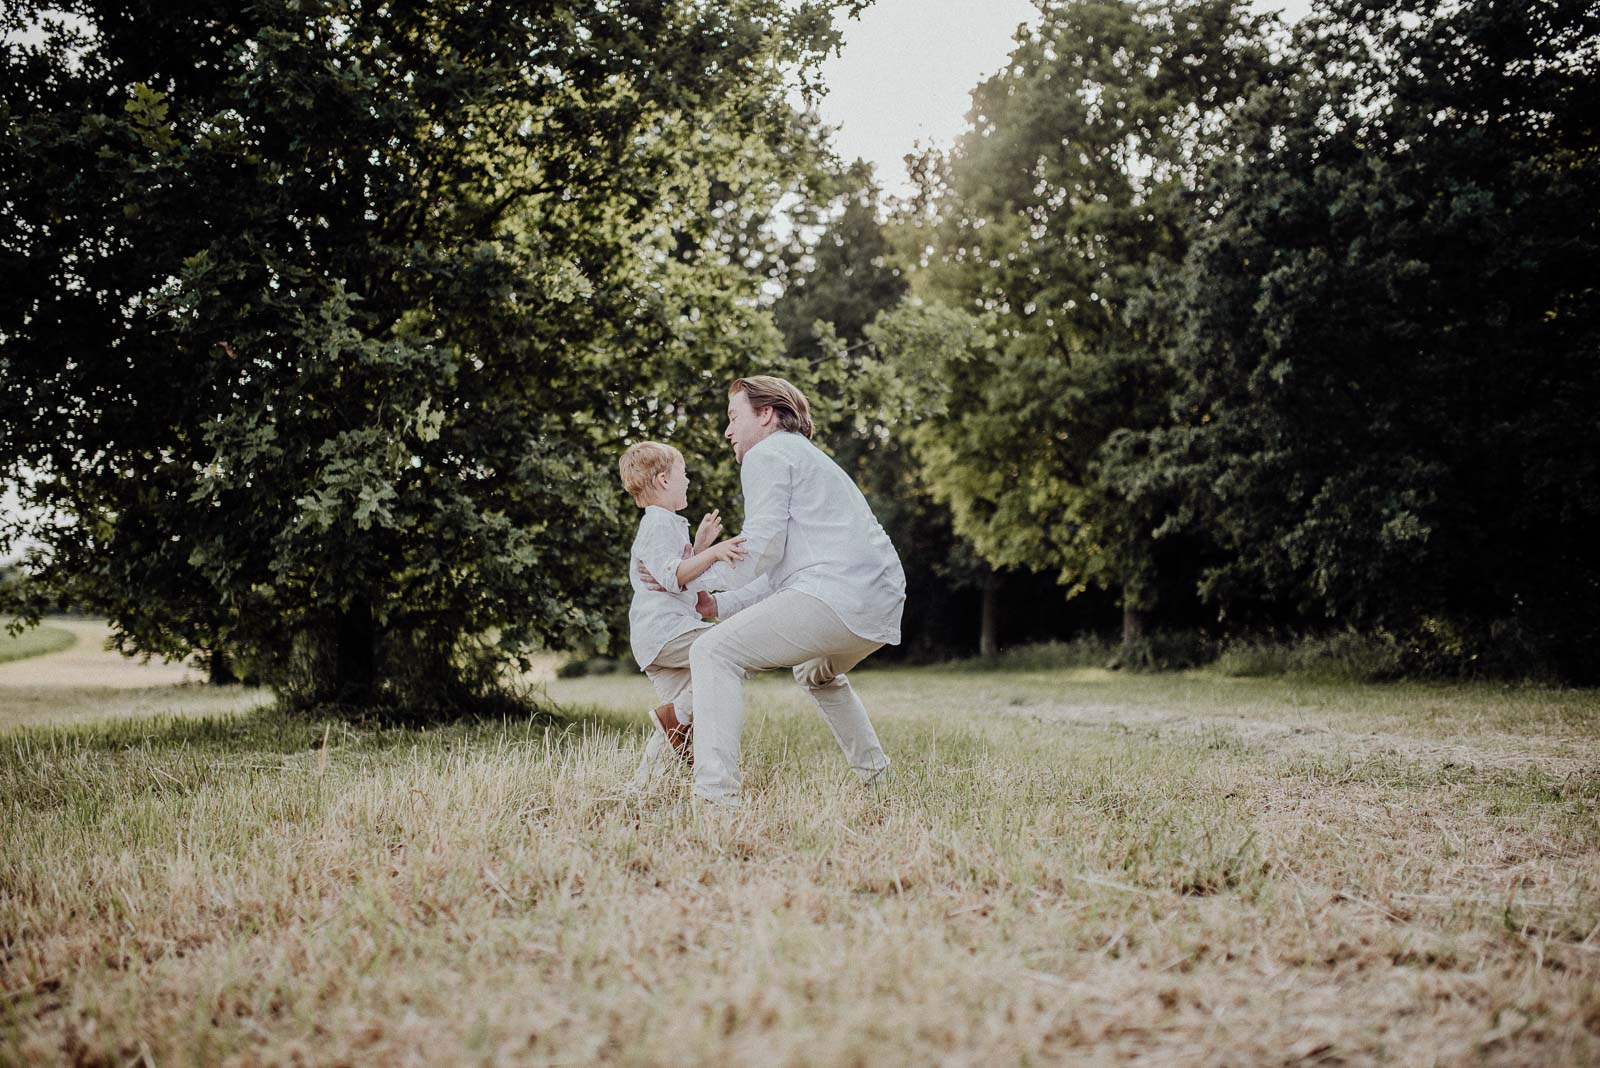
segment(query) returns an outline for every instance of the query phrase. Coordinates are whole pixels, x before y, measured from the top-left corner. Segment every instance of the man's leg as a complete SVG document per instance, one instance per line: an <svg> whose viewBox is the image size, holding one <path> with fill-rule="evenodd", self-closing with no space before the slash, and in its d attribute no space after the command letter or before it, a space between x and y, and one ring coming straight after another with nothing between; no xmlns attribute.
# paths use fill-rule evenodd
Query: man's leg
<svg viewBox="0 0 1600 1068"><path fill-rule="evenodd" d="M690 653L697 708L695 734L695 788L698 796L718 803L737 805L741 779L737 766L743 722L743 682L750 672L785 668L832 656L851 667L878 646L850 633L831 610L818 599L792 591L781 591L721 623L697 642ZM824 692L835 712L824 711L854 766L857 757L876 771L886 763L864 710L846 683ZM853 702L854 713L844 706L845 701ZM838 673L827 673L830 684Z"/></svg>
<svg viewBox="0 0 1600 1068"><path fill-rule="evenodd" d="M870 782L884 771L890 763L864 707L845 674L883 644L865 640L848 631L840 621L837 628L854 641L854 645L845 644L837 652L797 664L793 670L794 678L810 694L831 730L852 769L863 782Z"/></svg>

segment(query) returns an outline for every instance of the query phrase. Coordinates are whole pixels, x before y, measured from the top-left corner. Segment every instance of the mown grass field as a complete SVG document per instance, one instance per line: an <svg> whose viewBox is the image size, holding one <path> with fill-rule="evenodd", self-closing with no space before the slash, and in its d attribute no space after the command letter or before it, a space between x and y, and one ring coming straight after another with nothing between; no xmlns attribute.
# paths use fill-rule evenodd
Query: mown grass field
<svg viewBox="0 0 1600 1068"><path fill-rule="evenodd" d="M0 1005L0 1062L105 1064L757 1063L762 1064L1576 1064L1600 1062L1600 694L1475 686L1327 685L1206 675L1119 676L1089 669L1002 673L923 669L866 671L856 677L897 767L887 787L860 788L794 685L776 677L752 682L746 738L747 808L730 820L688 805L681 776L639 800L622 791L644 740L642 677L577 678L548 684L565 717L412 733L287 720L270 710L123 720L99 726L11 727L0 692Z"/></svg>
<svg viewBox="0 0 1600 1068"><path fill-rule="evenodd" d="M14 636L0 627L0 664L60 651L74 644L76 637L72 632L63 628L42 624Z"/></svg>

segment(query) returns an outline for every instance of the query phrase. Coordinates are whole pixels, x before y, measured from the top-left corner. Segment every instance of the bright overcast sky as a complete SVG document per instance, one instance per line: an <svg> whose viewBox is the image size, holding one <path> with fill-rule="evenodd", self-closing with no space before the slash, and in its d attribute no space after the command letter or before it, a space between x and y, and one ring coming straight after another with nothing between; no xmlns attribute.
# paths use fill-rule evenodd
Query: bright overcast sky
<svg viewBox="0 0 1600 1068"><path fill-rule="evenodd" d="M972 89L1002 66L1011 49L1013 35L1019 24L1038 17L1031 0L876 0L859 19L844 23L844 52L826 62L821 73L828 92L819 105L824 120L837 127L834 144L842 159L864 158L875 164L881 185L892 194L907 192L902 158L920 142L949 146L964 127ZM1258 0L1256 7L1298 17L1309 7L1309 0Z"/></svg>

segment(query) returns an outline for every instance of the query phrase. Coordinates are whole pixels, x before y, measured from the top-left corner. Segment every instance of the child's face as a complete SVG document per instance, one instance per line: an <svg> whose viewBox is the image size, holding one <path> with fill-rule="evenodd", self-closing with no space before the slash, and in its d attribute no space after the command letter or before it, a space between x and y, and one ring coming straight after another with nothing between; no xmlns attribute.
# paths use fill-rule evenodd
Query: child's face
<svg viewBox="0 0 1600 1068"><path fill-rule="evenodd" d="M687 493L689 482L684 461L680 458L675 460L667 473L659 477L658 486L660 493L662 506L674 511L680 511L687 507Z"/></svg>

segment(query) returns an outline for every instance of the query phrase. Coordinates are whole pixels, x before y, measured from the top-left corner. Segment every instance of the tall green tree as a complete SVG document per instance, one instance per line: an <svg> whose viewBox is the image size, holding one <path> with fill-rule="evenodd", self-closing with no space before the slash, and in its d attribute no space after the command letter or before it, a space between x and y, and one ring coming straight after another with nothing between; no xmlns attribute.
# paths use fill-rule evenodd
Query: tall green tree
<svg viewBox="0 0 1600 1068"><path fill-rule="evenodd" d="M1021 29L1006 67L975 90L969 128L946 158L924 158L916 170L922 185L907 224L920 269L913 277L918 297L975 320L969 327L946 329L934 352L947 354L939 412L919 429L918 451L935 495L951 507L956 529L990 564L1051 572L1074 593L1097 586L1121 593L1125 640L1138 638L1165 591L1183 589L1187 554L1163 552L1151 535L1164 519L1162 502L1129 495L1102 474L1102 448L1118 430L1156 426L1166 418L1170 374L1165 357L1159 283L1186 253L1196 179L1206 159L1226 149L1213 135L1273 69L1266 36L1272 21L1253 17L1239 0L1193 0L1174 4L1117 0L1042 3L1039 23ZM899 360L905 368L930 356L909 350ZM902 320L890 336L913 337L919 332ZM947 343L962 336L981 343L964 350Z"/></svg>
<svg viewBox="0 0 1600 1068"><path fill-rule="evenodd" d="M0 542L33 537L29 611L55 595L108 612L126 649L169 654L228 646L269 664L283 681L297 665L309 696L357 705L460 699L465 648L485 640L491 666L540 643L604 642L618 529L614 453L629 435L661 427L702 435L686 406L778 341L748 273L716 238L719 216L766 210L786 182L797 134L784 83L838 42L830 17L859 3L743 1L540 5L292 0L112 4L82 1L8 4L0 173L7 205L0 237L0 471L43 520L8 525Z"/></svg>
<svg viewBox="0 0 1600 1068"><path fill-rule="evenodd" d="M1600 452L1592 444L1600 396L1600 117L1593 88L1600 71L1600 16L1592 4L1328 0L1298 29L1293 48L1296 74L1236 116L1238 155L1217 161L1211 179L1218 212L1205 221L1179 278L1173 426L1125 437L1116 466L1128 492L1178 492L1190 522L1213 532L1226 557L1204 575L1203 593L1222 611L1381 627L1455 644L1461 657L1544 655L1572 676L1592 677L1600 631Z"/></svg>
<svg viewBox="0 0 1600 1068"><path fill-rule="evenodd" d="M908 608L899 655L929 658L970 650L974 636L968 592L982 586L987 570L954 534L947 509L932 499L912 451L908 434L915 398L900 368L883 359L868 335L874 321L905 298L909 289L900 251L890 237L889 213L869 164L859 161L843 166L821 166L807 188L807 199L791 212L787 241L775 249L770 275L781 291L773 304L774 319L783 337L783 352L771 369L806 389L819 430L818 441L859 484L897 549L907 574Z"/></svg>

